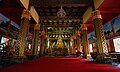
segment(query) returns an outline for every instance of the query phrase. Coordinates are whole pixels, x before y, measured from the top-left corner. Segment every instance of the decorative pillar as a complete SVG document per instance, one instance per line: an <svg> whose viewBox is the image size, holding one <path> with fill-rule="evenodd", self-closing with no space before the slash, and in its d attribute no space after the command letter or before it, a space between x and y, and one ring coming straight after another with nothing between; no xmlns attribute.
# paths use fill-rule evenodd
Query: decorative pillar
<svg viewBox="0 0 120 72"><path fill-rule="evenodd" d="M45 43L44 45L45 40L44 42L45 38L45 33L46 32L42 31L41 36L41 44L40 53L41 57L44 53L44 47Z"/></svg>
<svg viewBox="0 0 120 72"><path fill-rule="evenodd" d="M77 52L82 52L81 45L80 32L81 31L77 31Z"/></svg>
<svg viewBox="0 0 120 72"><path fill-rule="evenodd" d="M47 38L47 45L46 43L47 46L46 51L46 55L50 54L49 53L50 42L48 36Z"/></svg>
<svg viewBox="0 0 120 72"><path fill-rule="evenodd" d="M70 40L70 49L69 47L70 54L73 54L73 47L74 49L73 44L73 37L71 37Z"/></svg>
<svg viewBox="0 0 120 72"><path fill-rule="evenodd" d="M19 56L24 56L24 50L26 46L27 48L26 39L28 33L29 25L30 16L30 12L27 10L23 10L22 14L20 27L19 31L18 40L18 44L17 45L19 46L17 46L19 50L18 51Z"/></svg>
<svg viewBox="0 0 120 72"><path fill-rule="evenodd" d="M35 24L34 29L34 33L32 43L32 53L34 56L38 56L38 46L39 34L40 28L40 24Z"/></svg>
<svg viewBox="0 0 120 72"><path fill-rule="evenodd" d="M76 36L74 34L73 39L74 44L73 42L74 45L73 46L73 54L76 54Z"/></svg>
<svg viewBox="0 0 120 72"><path fill-rule="evenodd" d="M70 39L68 39L68 54L70 54Z"/></svg>
<svg viewBox="0 0 120 72"><path fill-rule="evenodd" d="M91 53L89 51L89 44L88 46L89 42L88 44L88 39L87 26L84 24L82 24L81 26L82 32L82 36L83 34L82 39L83 51L83 57L86 58L87 58L87 54Z"/></svg>
<svg viewBox="0 0 120 72"><path fill-rule="evenodd" d="M94 26L95 34L97 38L97 44L99 56L101 57L101 59L102 61L104 57L104 53L108 53L106 42L106 41L103 29L102 24L102 17L100 13L101 12L97 10L93 12L93 22Z"/></svg>
<svg viewBox="0 0 120 72"><path fill-rule="evenodd" d="M49 49L48 52L49 50L49 55L52 55L52 39L50 39L50 44Z"/></svg>
<svg viewBox="0 0 120 72"><path fill-rule="evenodd" d="M44 53L47 54L47 43L48 39L47 41L47 35L45 35L45 39L44 42L45 40L44 45Z"/></svg>

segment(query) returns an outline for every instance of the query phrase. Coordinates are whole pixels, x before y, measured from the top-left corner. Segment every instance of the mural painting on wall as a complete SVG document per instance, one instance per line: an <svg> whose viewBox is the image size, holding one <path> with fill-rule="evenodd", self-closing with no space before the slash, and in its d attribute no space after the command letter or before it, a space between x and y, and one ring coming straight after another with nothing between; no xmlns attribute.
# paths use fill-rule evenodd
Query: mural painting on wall
<svg viewBox="0 0 120 72"><path fill-rule="evenodd" d="M107 38L111 37L113 34L112 30L112 26L111 26L110 22L107 22L107 23L103 25L103 27L104 33Z"/></svg>
<svg viewBox="0 0 120 72"><path fill-rule="evenodd" d="M88 34L88 39L90 39L94 37L95 37L95 35L94 31Z"/></svg>
<svg viewBox="0 0 120 72"><path fill-rule="evenodd" d="M115 33L120 35L120 16L118 16L112 20L112 22Z"/></svg>
<svg viewBox="0 0 120 72"><path fill-rule="evenodd" d="M94 31L88 34L89 43L91 43L91 44L96 42L95 32Z"/></svg>

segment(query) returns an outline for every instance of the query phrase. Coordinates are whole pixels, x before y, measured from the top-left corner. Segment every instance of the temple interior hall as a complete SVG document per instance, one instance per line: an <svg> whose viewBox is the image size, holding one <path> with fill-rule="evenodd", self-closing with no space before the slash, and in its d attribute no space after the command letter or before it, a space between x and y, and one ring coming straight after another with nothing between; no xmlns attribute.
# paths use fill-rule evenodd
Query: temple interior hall
<svg viewBox="0 0 120 72"><path fill-rule="evenodd" d="M0 0L0 72L120 72L120 0Z"/></svg>

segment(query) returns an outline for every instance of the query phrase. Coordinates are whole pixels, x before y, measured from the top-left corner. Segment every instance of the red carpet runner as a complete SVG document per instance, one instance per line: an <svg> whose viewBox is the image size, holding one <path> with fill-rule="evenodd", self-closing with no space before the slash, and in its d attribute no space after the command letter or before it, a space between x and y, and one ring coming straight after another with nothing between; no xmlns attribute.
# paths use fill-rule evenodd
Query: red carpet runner
<svg viewBox="0 0 120 72"><path fill-rule="evenodd" d="M67 58L59 57L41 57L41 58L34 60L22 63L22 64L15 65L5 68L0 72L120 72L120 68L115 67L110 65L103 64L99 64L92 61L89 61L85 59L73 57L65 57Z"/></svg>

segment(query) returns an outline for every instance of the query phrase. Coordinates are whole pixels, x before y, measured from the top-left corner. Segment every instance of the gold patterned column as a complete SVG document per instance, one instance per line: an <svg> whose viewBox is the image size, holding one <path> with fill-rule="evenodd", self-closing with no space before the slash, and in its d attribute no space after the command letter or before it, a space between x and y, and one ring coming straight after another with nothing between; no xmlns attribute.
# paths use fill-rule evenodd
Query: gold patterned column
<svg viewBox="0 0 120 72"><path fill-rule="evenodd" d="M41 36L41 47L40 51L41 57L44 53L44 49L45 49L44 47L45 43L44 45L45 40L44 42L45 38L45 33L46 32L42 31Z"/></svg>
<svg viewBox="0 0 120 72"><path fill-rule="evenodd" d="M74 45L73 46L73 54L76 54L76 46L77 48L76 41L76 36L74 34L73 39L74 44L73 42Z"/></svg>
<svg viewBox="0 0 120 72"><path fill-rule="evenodd" d="M52 55L52 39L50 39L50 43L49 50L49 55Z"/></svg>
<svg viewBox="0 0 120 72"><path fill-rule="evenodd" d="M44 46L44 53L47 54L47 35L45 35Z"/></svg>
<svg viewBox="0 0 120 72"><path fill-rule="evenodd" d="M82 52L81 45L80 32L81 31L77 31L77 52Z"/></svg>
<svg viewBox="0 0 120 72"><path fill-rule="evenodd" d="M70 54L70 39L68 39L68 54Z"/></svg>
<svg viewBox="0 0 120 72"><path fill-rule="evenodd" d="M94 26L95 34L97 38L97 42L98 52L101 58L102 60L104 56L104 53L108 53L106 42L105 36L103 31L102 24L102 18L100 13L101 12L97 10L93 12L93 20Z"/></svg>
<svg viewBox="0 0 120 72"><path fill-rule="evenodd" d="M47 41L46 47L47 45L46 50L46 55L49 55L49 51L50 43L48 36L47 35L46 43Z"/></svg>
<svg viewBox="0 0 120 72"><path fill-rule="evenodd" d="M71 37L70 40L70 49L69 47L70 54L73 54L73 37Z"/></svg>
<svg viewBox="0 0 120 72"><path fill-rule="evenodd" d="M26 39L28 32L29 27L30 13L28 10L23 10L21 19L21 23L19 31L18 40L18 45L17 43L18 47L19 51L18 49L18 55L20 56L24 56L24 50L27 45L26 43Z"/></svg>
<svg viewBox="0 0 120 72"><path fill-rule="evenodd" d="M38 56L38 46L39 34L40 28L40 24L35 24L34 29L34 33L32 43L32 53L34 56Z"/></svg>
<svg viewBox="0 0 120 72"><path fill-rule="evenodd" d="M87 58L87 54L89 54L89 48L88 43L88 39L87 26L84 24L81 25L82 32L82 36L83 34L82 39L83 51L83 57L86 58Z"/></svg>

